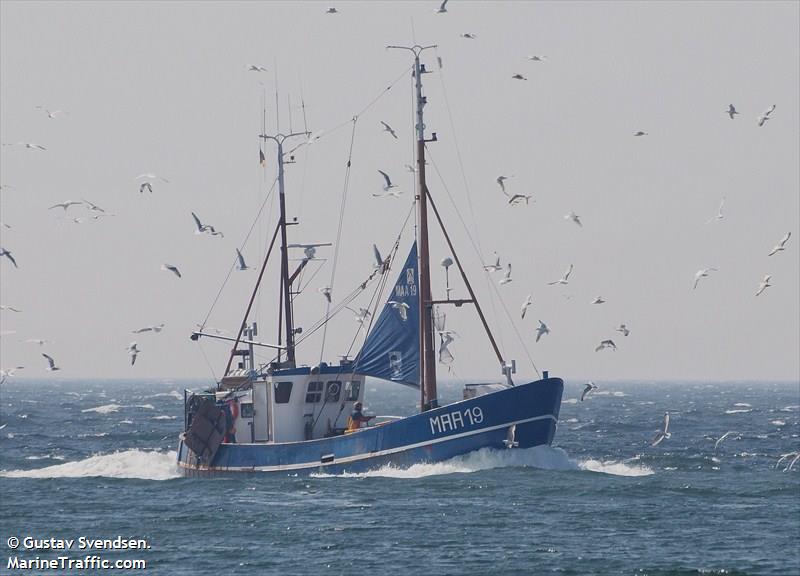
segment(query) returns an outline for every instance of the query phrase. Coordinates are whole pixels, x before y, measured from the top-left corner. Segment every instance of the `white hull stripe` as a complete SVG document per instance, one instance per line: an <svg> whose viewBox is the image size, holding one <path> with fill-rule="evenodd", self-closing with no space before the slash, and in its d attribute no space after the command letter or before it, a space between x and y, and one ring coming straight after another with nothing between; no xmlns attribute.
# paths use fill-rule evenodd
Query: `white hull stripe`
<svg viewBox="0 0 800 576"><path fill-rule="evenodd" d="M320 462L313 462L272 466L240 467L198 467L179 462L179 466L189 469L203 471L216 471L223 472L228 471L257 472L286 471L324 467L334 465L345 464L393 454L421 447L492 431L507 428L511 426L547 419L557 422L557 418L553 415L543 415L485 428L474 430L390 449L372 452L365 454L337 458L330 462L324 464Z"/></svg>

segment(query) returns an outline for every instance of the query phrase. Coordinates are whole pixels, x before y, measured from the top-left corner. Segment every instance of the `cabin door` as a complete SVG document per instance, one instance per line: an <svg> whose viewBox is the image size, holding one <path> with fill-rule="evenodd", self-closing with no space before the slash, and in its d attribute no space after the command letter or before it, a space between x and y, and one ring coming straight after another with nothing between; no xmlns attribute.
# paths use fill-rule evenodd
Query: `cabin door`
<svg viewBox="0 0 800 576"><path fill-rule="evenodd" d="M269 395L268 397L269 388L268 383L263 381L257 381L252 384L254 416L253 424L254 430L254 442L265 442L269 440L269 430L270 426L269 419L270 414L269 405Z"/></svg>

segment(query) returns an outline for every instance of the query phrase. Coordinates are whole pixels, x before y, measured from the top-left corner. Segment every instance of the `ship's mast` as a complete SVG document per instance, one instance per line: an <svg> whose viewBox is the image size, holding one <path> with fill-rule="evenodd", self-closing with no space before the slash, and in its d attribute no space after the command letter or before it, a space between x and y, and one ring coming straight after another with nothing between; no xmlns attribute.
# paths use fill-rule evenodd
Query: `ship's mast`
<svg viewBox="0 0 800 576"><path fill-rule="evenodd" d="M259 136L265 140L269 139L274 141L277 145L278 178L280 215L279 224L281 239L281 269L282 311L285 339L286 363L288 367L293 367L295 363L295 355L294 330L291 300L291 286L289 274L288 256L286 206L285 201L284 157L283 144L287 139L298 136L309 136L305 131L286 135L280 133L273 135L263 134Z"/></svg>
<svg viewBox="0 0 800 576"><path fill-rule="evenodd" d="M413 47L393 46L387 47L411 50L414 55L414 73L416 92L416 107L417 167L418 183L416 197L418 209L418 220L417 237L419 265L419 293L420 303L419 307L421 396L421 410L425 411L438 406L435 353L434 346L432 314L432 300L430 276L430 263L427 218L427 198L428 192L425 179L425 142L437 140L434 132L429 140L425 139L425 128L423 111L427 99L422 93L422 75L426 72L424 64L420 63L419 54L426 49L435 47L414 45Z"/></svg>

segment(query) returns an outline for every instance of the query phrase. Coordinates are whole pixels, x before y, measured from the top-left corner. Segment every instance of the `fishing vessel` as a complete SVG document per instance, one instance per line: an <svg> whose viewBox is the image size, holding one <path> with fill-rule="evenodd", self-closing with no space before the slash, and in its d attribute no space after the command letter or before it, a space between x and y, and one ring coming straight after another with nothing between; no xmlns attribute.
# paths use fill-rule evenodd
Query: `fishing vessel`
<svg viewBox="0 0 800 576"><path fill-rule="evenodd" d="M538 380L520 383L512 381L516 363L504 360L426 184L425 144L437 140L435 131L426 139L422 77L427 71L419 55L432 46L388 47L412 51L415 60L411 72L416 94L415 115L416 154L415 235L405 259L398 258L400 238L384 259L375 247L376 263L368 276L344 301L333 304L329 287L322 291L330 305L320 327L361 293L372 288L372 307L355 311L366 336L359 352L332 362L301 363L296 356L301 330L294 325L294 298L299 294L295 281L320 244L289 244L284 175L284 164L294 158L283 147L292 136L309 137L308 132L260 136L277 144L278 187L280 214L257 281L236 337L226 337L201 328L192 334L192 339L214 338L233 342L225 370L215 389L184 395L184 430L180 435L177 453L178 466L188 475L243 472L258 473L358 472L388 465L400 467L443 460L482 449L521 449L551 444L556 430L564 382L544 371ZM461 400L441 405L437 389L437 352L435 334L440 334L439 357L448 354L449 334L438 322L440 308L469 306L475 309L496 357L501 378L496 383L467 383ZM420 389L419 413L404 417L378 417L362 424L360 412L368 376ZM258 329L249 314L277 239L280 243L280 294L279 343L270 344L257 341ZM451 256L443 265L456 264L467 293L464 298L452 299L449 284L443 299L432 296L428 231L429 208L439 224ZM306 257L290 270L289 248L304 248ZM273 361L257 363L255 349L262 347L274 351Z"/></svg>

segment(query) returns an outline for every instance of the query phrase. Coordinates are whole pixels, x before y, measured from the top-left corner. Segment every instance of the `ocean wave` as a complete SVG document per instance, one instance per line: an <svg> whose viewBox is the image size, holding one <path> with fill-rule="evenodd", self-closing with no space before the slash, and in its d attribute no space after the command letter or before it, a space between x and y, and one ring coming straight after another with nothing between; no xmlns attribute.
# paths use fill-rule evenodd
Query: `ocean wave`
<svg viewBox="0 0 800 576"><path fill-rule="evenodd" d="M113 412L117 412L123 406L113 403L92 408L84 409L80 412L85 413L92 412L96 412L100 414L108 414Z"/></svg>
<svg viewBox="0 0 800 576"><path fill-rule="evenodd" d="M361 473L349 473L335 474L315 473L311 476L320 478L329 477L360 478L372 477L405 478L410 479L458 473L469 473L496 468L517 467L531 467L546 470L568 471L573 470L582 470L620 476L644 476L654 474L653 470L644 465L633 465L618 461L602 461L590 459L581 461L574 460L563 449L544 446L540 446L529 449L513 450L498 450L484 448L472 453L452 458L441 462L416 464L406 468L387 465L375 470Z"/></svg>
<svg viewBox="0 0 800 576"><path fill-rule="evenodd" d="M37 469L4 471L0 472L0 476L15 478L65 478L100 477L155 480L166 480L180 477L176 462L176 451L166 452L145 451L133 449L109 454L97 455L78 461L70 462Z"/></svg>
<svg viewBox="0 0 800 576"><path fill-rule="evenodd" d="M752 409L744 408L741 409L737 409L727 410L726 409L725 414L737 414L748 413L752 412Z"/></svg>

